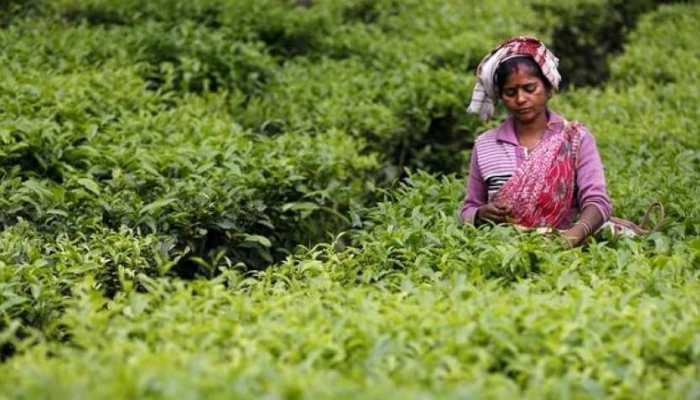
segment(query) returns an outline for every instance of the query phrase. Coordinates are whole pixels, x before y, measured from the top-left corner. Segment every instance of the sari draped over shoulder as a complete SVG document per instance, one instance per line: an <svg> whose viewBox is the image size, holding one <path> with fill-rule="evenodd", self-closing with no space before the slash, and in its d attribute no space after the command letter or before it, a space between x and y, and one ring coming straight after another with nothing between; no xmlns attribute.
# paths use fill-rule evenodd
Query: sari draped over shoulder
<svg viewBox="0 0 700 400"><path fill-rule="evenodd" d="M494 204L510 208L512 217L510 222L528 228L548 227L554 228L560 225L567 213L574 197L576 177L576 169L577 155L583 130L582 124L565 121L560 131L541 142L534 148L528 157L505 183L495 195Z"/></svg>

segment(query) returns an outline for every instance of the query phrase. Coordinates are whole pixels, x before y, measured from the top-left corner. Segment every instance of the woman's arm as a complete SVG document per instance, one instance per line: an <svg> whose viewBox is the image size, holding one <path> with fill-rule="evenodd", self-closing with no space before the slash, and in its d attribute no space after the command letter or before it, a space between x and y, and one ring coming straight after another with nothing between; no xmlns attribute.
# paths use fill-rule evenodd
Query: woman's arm
<svg viewBox="0 0 700 400"><path fill-rule="evenodd" d="M475 145L472 151L471 156L469 173L467 187L467 192L460 214L461 219L464 223L475 224L477 223L477 215L478 208L487 202L487 189L480 170L477 160L477 147Z"/></svg>
<svg viewBox="0 0 700 400"><path fill-rule="evenodd" d="M612 209L606 187L603 164L598 151L594 137L587 130L582 134L576 173L577 201L582 211L578 221L569 229L562 234L572 246L580 244L589 236L598 230L600 226L608 220Z"/></svg>
<svg viewBox="0 0 700 400"><path fill-rule="evenodd" d="M582 136L578 156L576 173L577 199L577 203L582 211L589 206L595 206L602 216L604 222L608 220L611 214L612 206L607 191L603 164L597 148L595 139L591 133L586 130Z"/></svg>
<svg viewBox="0 0 700 400"><path fill-rule="evenodd" d="M603 216L596 206L590 205L582 210L579 220L570 228L562 233L563 237L568 243L572 247L578 246L582 243L602 225L605 221Z"/></svg>

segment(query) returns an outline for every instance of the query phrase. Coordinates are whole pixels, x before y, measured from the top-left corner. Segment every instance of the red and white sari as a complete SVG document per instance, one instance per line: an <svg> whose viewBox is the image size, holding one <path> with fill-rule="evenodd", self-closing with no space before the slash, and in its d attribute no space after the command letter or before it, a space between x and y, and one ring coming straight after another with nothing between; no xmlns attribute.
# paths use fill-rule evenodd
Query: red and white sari
<svg viewBox="0 0 700 400"><path fill-rule="evenodd" d="M495 203L499 206L504 206L511 209L512 223L528 228L547 227L557 227L565 216L573 200L576 171L577 152L582 134L582 126L575 122L567 122L560 132L551 136L544 142L535 147L528 157L515 172L512 177L507 180L495 196Z"/></svg>
<svg viewBox="0 0 700 400"><path fill-rule="evenodd" d="M510 209L511 215L510 222L526 229L545 228L546 232L557 228L565 217L575 195L576 172L578 151L583 130L583 126L577 122L566 121L562 130L538 145L495 195L495 204ZM630 221L612 216L600 229L609 229L614 236L634 236L646 234L657 229L663 221L664 211L660 203L654 203L647 211L640 226ZM659 209L659 220L655 229L642 228L649 222L649 214L654 207Z"/></svg>

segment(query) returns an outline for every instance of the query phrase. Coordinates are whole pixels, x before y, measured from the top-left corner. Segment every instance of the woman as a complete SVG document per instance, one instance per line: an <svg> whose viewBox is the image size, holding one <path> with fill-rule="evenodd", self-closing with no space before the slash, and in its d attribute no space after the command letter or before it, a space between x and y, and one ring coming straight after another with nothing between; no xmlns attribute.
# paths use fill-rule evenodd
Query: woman
<svg viewBox="0 0 700 400"><path fill-rule="evenodd" d="M583 125L565 120L547 107L548 100L559 85L558 59L538 40L530 37L517 37L504 42L483 59L477 69L477 82L468 111L487 119L493 115L494 105L499 99L511 115L497 128L489 130L477 138L471 157L467 194L461 212L463 222L475 224L509 222L529 228L554 228L559 230L571 246L580 244L608 220L611 213L611 205L606 189L603 167L593 136Z"/></svg>

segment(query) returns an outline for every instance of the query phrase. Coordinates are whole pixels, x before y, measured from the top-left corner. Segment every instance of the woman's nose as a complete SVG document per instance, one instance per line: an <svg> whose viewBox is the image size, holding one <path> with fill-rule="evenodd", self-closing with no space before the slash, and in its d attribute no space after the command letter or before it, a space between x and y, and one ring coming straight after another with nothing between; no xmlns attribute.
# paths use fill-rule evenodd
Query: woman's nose
<svg viewBox="0 0 700 400"><path fill-rule="evenodd" d="M522 90L518 90L516 96L516 103L523 103L525 100L525 95Z"/></svg>

